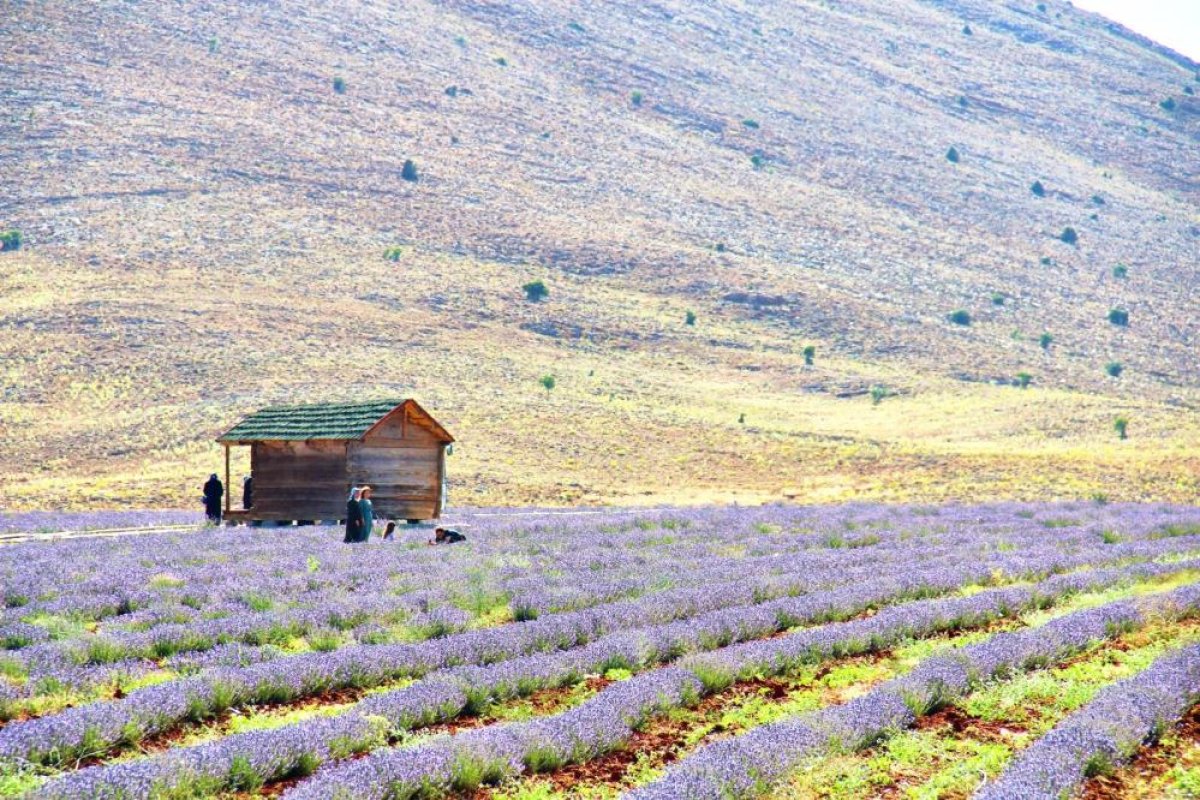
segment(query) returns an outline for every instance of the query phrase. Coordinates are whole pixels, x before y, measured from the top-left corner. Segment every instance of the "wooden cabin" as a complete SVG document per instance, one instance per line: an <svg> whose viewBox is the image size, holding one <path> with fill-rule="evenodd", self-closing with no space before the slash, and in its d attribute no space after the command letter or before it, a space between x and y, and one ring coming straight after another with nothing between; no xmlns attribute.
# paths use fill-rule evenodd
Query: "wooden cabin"
<svg viewBox="0 0 1200 800"><path fill-rule="evenodd" d="M375 517L416 521L439 518L445 503L445 455L454 438L429 414L411 399L344 404L267 407L246 417L217 440L225 447L225 514L228 521L307 521L344 519L350 486L371 485ZM252 486L252 508L231 509L231 494L240 506L241 486L230 483L230 449L235 446L250 446Z"/></svg>

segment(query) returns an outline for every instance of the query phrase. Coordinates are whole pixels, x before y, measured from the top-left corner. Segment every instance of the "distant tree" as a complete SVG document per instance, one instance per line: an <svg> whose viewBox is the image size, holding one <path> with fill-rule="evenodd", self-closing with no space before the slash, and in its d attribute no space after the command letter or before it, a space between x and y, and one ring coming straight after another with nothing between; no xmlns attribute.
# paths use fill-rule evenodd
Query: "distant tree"
<svg viewBox="0 0 1200 800"><path fill-rule="evenodd" d="M1006 304L1007 296L999 292L993 292L991 296L991 303L996 306L1002 306Z"/></svg>
<svg viewBox="0 0 1200 800"><path fill-rule="evenodd" d="M967 326L971 325L972 319L970 315L966 310L958 309L948 315L948 320L955 325Z"/></svg>
<svg viewBox="0 0 1200 800"><path fill-rule="evenodd" d="M1047 11L1047 7L1045 3L1038 3L1036 7L1040 13L1044 13Z"/></svg>
<svg viewBox="0 0 1200 800"><path fill-rule="evenodd" d="M1164 110L1169 112L1173 112L1176 108L1176 101L1172 98L1168 97L1159 103L1160 107Z"/></svg>
<svg viewBox="0 0 1200 800"><path fill-rule="evenodd" d="M402 255L402 248L398 246L394 246L384 250L384 259L394 262L398 262Z"/></svg>
<svg viewBox="0 0 1200 800"><path fill-rule="evenodd" d="M638 107L642 106L643 100L643 92L636 90L630 94L630 100L633 106Z"/></svg>
<svg viewBox="0 0 1200 800"><path fill-rule="evenodd" d="M216 36L212 36L208 41L208 54L214 54L218 51L219 47L219 41Z"/></svg>
<svg viewBox="0 0 1200 800"><path fill-rule="evenodd" d="M444 92L448 97L454 98L458 96L458 88L456 85L452 85L445 88Z"/></svg>
<svg viewBox="0 0 1200 800"><path fill-rule="evenodd" d="M687 310L685 314L685 324L689 326L695 326L697 318L695 312L691 310Z"/></svg>
<svg viewBox="0 0 1200 800"><path fill-rule="evenodd" d="M952 146L949 149L946 154L947 160L953 163L959 163L960 159L960 155L956 148Z"/></svg>
<svg viewBox="0 0 1200 800"><path fill-rule="evenodd" d="M1108 314L1108 320L1114 325L1123 327L1128 326L1129 315L1127 310L1118 308L1112 308Z"/></svg>
<svg viewBox="0 0 1200 800"><path fill-rule="evenodd" d="M816 350L814 345L808 345L803 348L803 355L805 360L805 364L810 366L814 364L815 350Z"/></svg>
<svg viewBox="0 0 1200 800"><path fill-rule="evenodd" d="M496 64L502 67L508 67L508 62L505 56L498 56L493 59Z"/></svg>
<svg viewBox="0 0 1200 800"><path fill-rule="evenodd" d="M15 251L20 249L23 243L22 235L20 231L15 229L8 229L10 230L0 231L0 252L5 251Z"/></svg>
<svg viewBox="0 0 1200 800"><path fill-rule="evenodd" d="M554 375L550 374L546 374L540 378L539 383L545 388L547 392L552 391L556 385L556 379Z"/></svg>
<svg viewBox="0 0 1200 800"><path fill-rule="evenodd" d="M752 165L755 169L760 169L764 167L766 163L765 157L761 154L755 153L750 158Z"/></svg>
<svg viewBox="0 0 1200 800"><path fill-rule="evenodd" d="M1040 264L1044 266L1050 266L1054 264L1054 262L1052 258L1048 256L1043 256L1040 260Z"/></svg>
<svg viewBox="0 0 1200 800"><path fill-rule="evenodd" d="M958 105L962 108L966 109L969 105L968 99L964 96L960 96L958 99Z"/></svg>
<svg viewBox="0 0 1200 800"><path fill-rule="evenodd" d="M1127 428L1129 423L1128 419L1122 416L1118 416L1114 421L1113 426L1119 437L1119 438L1123 440L1127 438Z"/></svg>
<svg viewBox="0 0 1200 800"><path fill-rule="evenodd" d="M1126 265L1122 264L1118 264L1113 267L1112 274L1114 278L1121 279L1126 279L1128 275L1128 269Z"/></svg>
<svg viewBox="0 0 1200 800"><path fill-rule="evenodd" d="M1119 362L1112 362L1106 363L1105 370L1108 375L1112 377L1120 377L1123 371L1123 365Z"/></svg>
<svg viewBox="0 0 1200 800"><path fill-rule="evenodd" d="M1195 96L1195 91L1192 86L1186 84L1183 88L1184 93L1190 96Z"/></svg>
<svg viewBox="0 0 1200 800"><path fill-rule="evenodd" d="M1075 245L1078 240L1078 235L1073 227L1067 226L1059 236L1060 240L1069 245Z"/></svg>
<svg viewBox="0 0 1200 800"><path fill-rule="evenodd" d="M962 29L962 34L969 36L973 35L973 31L969 25L965 25Z"/></svg>
<svg viewBox="0 0 1200 800"><path fill-rule="evenodd" d="M752 129L759 129L760 127L759 123L753 119L747 118L742 121L742 124L746 127Z"/></svg>
<svg viewBox="0 0 1200 800"><path fill-rule="evenodd" d="M890 392L886 386L879 384L871 386L869 393L872 401L872 405L879 405L882 400L890 396Z"/></svg>
<svg viewBox="0 0 1200 800"><path fill-rule="evenodd" d="M1044 186L1040 180L1035 180L1030 188L1033 194L1038 197L1044 197L1046 193Z"/></svg>
<svg viewBox="0 0 1200 800"><path fill-rule="evenodd" d="M1091 199L1094 205L1102 206L1106 204L1105 200L1102 196L1098 194L1094 194Z"/></svg>
<svg viewBox="0 0 1200 800"><path fill-rule="evenodd" d="M416 182L419 180L419 176L417 168L414 162L410 159L406 159L402 168L401 175L402 179L411 182Z"/></svg>
<svg viewBox="0 0 1200 800"><path fill-rule="evenodd" d="M333 78L332 84L334 91L339 94L344 94L346 89L346 83L344 77L338 76Z"/></svg>
<svg viewBox="0 0 1200 800"><path fill-rule="evenodd" d="M743 412L739 414L738 423L740 424L745 424L745 413Z"/></svg>
<svg viewBox="0 0 1200 800"><path fill-rule="evenodd" d="M524 284L522 288L526 294L527 299L532 302L539 302L549 296L549 291L545 284L542 280L535 280Z"/></svg>
<svg viewBox="0 0 1200 800"><path fill-rule="evenodd" d="M1048 350L1050 346L1054 341L1054 337L1048 332L1043 332L1039 338L1039 344L1043 350Z"/></svg>
<svg viewBox="0 0 1200 800"><path fill-rule="evenodd" d="M725 253L727 250L727 245L723 243L717 243L714 248L716 252L721 253Z"/></svg>
<svg viewBox="0 0 1200 800"><path fill-rule="evenodd" d="M1015 377L1017 386L1023 389L1028 388L1031 382L1033 377L1030 373L1022 371L1017 373Z"/></svg>
<svg viewBox="0 0 1200 800"><path fill-rule="evenodd" d="M580 23L573 21L568 23L567 27L572 30L579 33L585 33L585 28Z"/></svg>

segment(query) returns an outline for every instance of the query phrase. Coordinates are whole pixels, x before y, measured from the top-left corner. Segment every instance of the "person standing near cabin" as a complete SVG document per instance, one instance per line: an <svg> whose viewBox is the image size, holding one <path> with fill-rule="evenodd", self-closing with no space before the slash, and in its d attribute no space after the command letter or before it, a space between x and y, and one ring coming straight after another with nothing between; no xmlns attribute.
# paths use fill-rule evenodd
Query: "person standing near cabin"
<svg viewBox="0 0 1200 800"><path fill-rule="evenodd" d="M242 500L243 508L247 510L251 509L253 504L253 499L252 476L246 475L243 480L242 495Z"/></svg>
<svg viewBox="0 0 1200 800"><path fill-rule="evenodd" d="M364 542L368 541L373 530L374 521L373 504L370 498L372 491L371 486L363 486L361 492L361 497L360 502L362 521L362 533L359 541Z"/></svg>
<svg viewBox="0 0 1200 800"><path fill-rule="evenodd" d="M222 500L224 492L224 488L216 473L213 473L203 487L203 500L207 519L214 523L220 523L222 515Z"/></svg>
<svg viewBox="0 0 1200 800"><path fill-rule="evenodd" d="M352 487L347 503L346 516L346 525L344 543L355 543L361 541L362 525L363 521L360 500L360 488Z"/></svg>

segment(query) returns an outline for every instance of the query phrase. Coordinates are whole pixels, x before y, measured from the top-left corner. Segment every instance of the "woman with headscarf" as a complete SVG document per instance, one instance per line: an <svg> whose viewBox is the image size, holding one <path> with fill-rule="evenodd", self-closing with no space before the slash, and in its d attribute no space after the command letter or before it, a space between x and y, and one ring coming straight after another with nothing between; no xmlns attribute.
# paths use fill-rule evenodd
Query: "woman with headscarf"
<svg viewBox="0 0 1200 800"><path fill-rule="evenodd" d="M222 501L224 488L216 473L213 473L203 487L203 500L207 519L214 523L220 523L222 515Z"/></svg>
<svg viewBox="0 0 1200 800"><path fill-rule="evenodd" d="M344 543L355 543L361 541L363 519L360 501L360 489L352 486L348 500L346 512L346 525Z"/></svg>
<svg viewBox="0 0 1200 800"><path fill-rule="evenodd" d="M362 528L361 537L358 541L364 542L368 541L373 530L374 518L372 501L370 499L372 491L371 486L365 486L361 488L359 505L360 504L362 523Z"/></svg>

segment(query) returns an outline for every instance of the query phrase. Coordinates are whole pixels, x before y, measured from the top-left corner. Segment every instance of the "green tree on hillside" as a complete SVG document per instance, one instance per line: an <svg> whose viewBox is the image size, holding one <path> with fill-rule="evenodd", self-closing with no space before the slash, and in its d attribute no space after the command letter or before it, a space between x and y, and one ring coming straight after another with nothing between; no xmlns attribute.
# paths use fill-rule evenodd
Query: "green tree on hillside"
<svg viewBox="0 0 1200 800"><path fill-rule="evenodd" d="M335 92L339 94L344 94L346 89L346 83L344 78L340 76L335 76L332 82L332 86Z"/></svg>
<svg viewBox="0 0 1200 800"><path fill-rule="evenodd" d="M403 165L401 173L402 180L403 179L410 182L417 182L419 179L418 171L414 162L410 159L406 159Z"/></svg>
<svg viewBox="0 0 1200 800"><path fill-rule="evenodd" d="M1127 439L1127 435L1128 419L1122 416L1118 416L1114 421L1113 426L1119 437L1122 440Z"/></svg>
<svg viewBox="0 0 1200 800"><path fill-rule="evenodd" d="M546 390L548 392L552 391L556 385L556 379L554 375L550 374L546 374L540 378L539 382Z"/></svg>
<svg viewBox="0 0 1200 800"><path fill-rule="evenodd" d="M527 299L531 302L539 302L549 296L549 290L543 281L539 279L525 283L522 288L526 294Z"/></svg>
<svg viewBox="0 0 1200 800"><path fill-rule="evenodd" d="M12 251L19 250L23 242L21 231L14 229L8 229L10 230L0 231L0 252L5 251Z"/></svg>
<svg viewBox="0 0 1200 800"><path fill-rule="evenodd" d="M808 345L803 348L803 353L805 364L810 366L814 364L815 350L815 346L811 345Z"/></svg>

